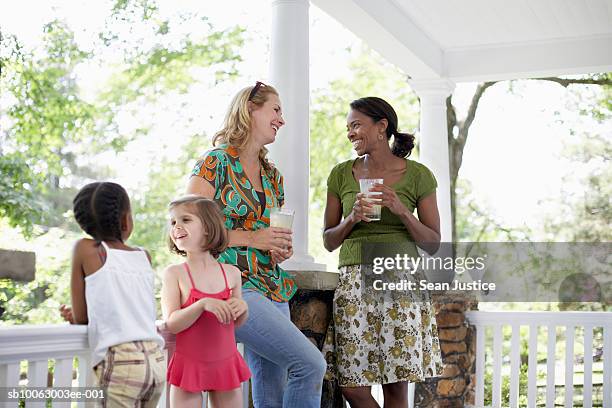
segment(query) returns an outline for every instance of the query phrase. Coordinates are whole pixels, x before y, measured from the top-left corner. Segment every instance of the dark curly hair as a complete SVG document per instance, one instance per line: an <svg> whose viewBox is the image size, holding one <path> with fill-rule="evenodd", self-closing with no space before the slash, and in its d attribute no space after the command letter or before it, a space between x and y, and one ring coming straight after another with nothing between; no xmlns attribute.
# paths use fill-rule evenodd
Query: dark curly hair
<svg viewBox="0 0 612 408"><path fill-rule="evenodd" d="M118 184L111 182L95 182L86 185L79 191L73 200L73 211L75 218L81 229L97 241L112 241L114 240L123 241L121 229L121 219L130 209L130 203L128 195L124 188Z"/></svg>
<svg viewBox="0 0 612 408"><path fill-rule="evenodd" d="M394 135L394 140L391 147L392 153L396 156L404 158L410 156L413 148L415 139L414 135L407 133L402 133L398 131L398 118L396 112L390 104L381 98L375 97L363 97L350 103L350 108L356 110L369 117L376 123L382 119L386 119L388 123L386 130L386 135L388 140Z"/></svg>

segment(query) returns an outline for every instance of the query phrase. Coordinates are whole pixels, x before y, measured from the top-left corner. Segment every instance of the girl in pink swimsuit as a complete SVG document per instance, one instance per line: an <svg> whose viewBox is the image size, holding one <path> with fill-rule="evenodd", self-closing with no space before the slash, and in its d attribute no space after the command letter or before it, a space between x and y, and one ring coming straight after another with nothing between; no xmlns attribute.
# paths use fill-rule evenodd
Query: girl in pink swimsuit
<svg viewBox="0 0 612 408"><path fill-rule="evenodd" d="M241 296L241 273L235 266L219 263L215 257L226 248L228 240L221 213L216 203L200 196L187 196L170 203L170 219L169 244L171 251L187 257L185 263L170 266L164 271L162 294L162 309L167 328L171 332L176 334L176 348L168 368L168 381L171 385L170 402L172 407L202 407L202 391L207 391L213 407L242 408L241 383L250 378L250 372L245 362L237 350L234 329L245 321L248 315L247 306Z"/></svg>

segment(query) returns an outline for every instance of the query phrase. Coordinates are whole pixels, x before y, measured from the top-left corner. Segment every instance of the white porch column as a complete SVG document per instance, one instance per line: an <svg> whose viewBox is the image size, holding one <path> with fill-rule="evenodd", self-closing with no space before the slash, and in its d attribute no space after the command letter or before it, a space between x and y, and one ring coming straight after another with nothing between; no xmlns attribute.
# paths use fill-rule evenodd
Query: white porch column
<svg viewBox="0 0 612 408"><path fill-rule="evenodd" d="M442 79L440 80L409 80L410 84L420 98L421 109L420 114L420 161L433 172L438 182L437 199L441 222L441 242L452 242L452 226L450 192L450 161L447 130L446 99L453 91L456 85L451 81Z"/></svg>
<svg viewBox="0 0 612 408"><path fill-rule="evenodd" d="M285 207L295 210L293 233L294 256L282 265L287 270L325 270L325 265L315 264L313 257L308 254L309 165L309 0L272 0L272 21L270 71L270 82L279 92L286 125L279 131L276 141L269 146L271 158L284 176L285 198Z"/></svg>

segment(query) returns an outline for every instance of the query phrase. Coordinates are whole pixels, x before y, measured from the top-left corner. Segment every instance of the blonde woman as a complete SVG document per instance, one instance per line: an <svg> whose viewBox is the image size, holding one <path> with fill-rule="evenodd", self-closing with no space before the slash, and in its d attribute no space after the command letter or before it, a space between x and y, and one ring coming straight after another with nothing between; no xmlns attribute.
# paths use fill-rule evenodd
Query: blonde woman
<svg viewBox="0 0 612 408"><path fill-rule="evenodd" d="M321 353L297 328L290 319L288 302L297 290L294 280L278 264L293 255L291 230L280 228L270 227L270 209L284 204L283 179L279 171L268 161L266 145L275 142L278 130L285 124L278 92L271 86L258 82L253 86L242 89L233 99L221 130L215 135L213 148L196 163L187 187L187 193L201 195L216 201L222 209L229 236L229 247L219 255L219 262L237 266L242 273L243 297L249 307L249 319L236 332L237 340L244 344L247 363L252 373L252 394L255 407L320 407L322 381L326 365Z"/></svg>

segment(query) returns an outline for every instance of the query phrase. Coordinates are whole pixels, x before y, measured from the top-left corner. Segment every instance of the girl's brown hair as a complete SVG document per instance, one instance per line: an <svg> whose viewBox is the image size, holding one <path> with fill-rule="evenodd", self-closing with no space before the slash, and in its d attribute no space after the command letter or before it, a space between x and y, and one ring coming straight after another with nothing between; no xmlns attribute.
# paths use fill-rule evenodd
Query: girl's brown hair
<svg viewBox="0 0 612 408"><path fill-rule="evenodd" d="M215 258L227 248L229 241L227 231L224 224L224 218L220 209L215 201L196 195L187 195L172 201L169 205L169 210L182 205L188 206L192 209L191 213L197 216L201 221L203 226L204 232L202 239L201 247L203 251L209 251ZM167 241L170 251L185 257L187 253L177 248L171 237L171 231L169 231Z"/></svg>

